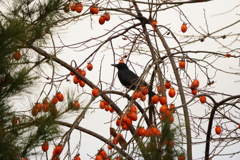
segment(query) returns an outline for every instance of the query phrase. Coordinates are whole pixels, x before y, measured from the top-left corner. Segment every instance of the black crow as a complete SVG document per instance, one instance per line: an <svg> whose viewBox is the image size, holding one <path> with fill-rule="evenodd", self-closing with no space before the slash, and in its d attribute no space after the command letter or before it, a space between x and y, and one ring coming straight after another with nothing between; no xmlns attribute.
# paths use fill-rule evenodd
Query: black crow
<svg viewBox="0 0 240 160"><path fill-rule="evenodd" d="M145 81L140 79L138 75L137 75L133 72L130 70L129 70L128 66L124 63L120 63L116 64L112 64L112 66L113 66L117 68L118 68L118 77L122 85L132 90L136 89L137 86L139 87L137 89L140 89L142 85L143 86L148 86L148 85ZM154 96L155 94L152 90L148 88L149 89L148 93L150 97Z"/></svg>

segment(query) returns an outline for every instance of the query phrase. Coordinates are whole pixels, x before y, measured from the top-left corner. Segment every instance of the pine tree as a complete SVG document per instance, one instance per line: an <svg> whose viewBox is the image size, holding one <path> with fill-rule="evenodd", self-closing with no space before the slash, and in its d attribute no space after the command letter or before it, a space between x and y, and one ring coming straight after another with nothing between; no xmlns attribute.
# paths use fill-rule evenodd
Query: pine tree
<svg viewBox="0 0 240 160"><path fill-rule="evenodd" d="M45 35L50 32L51 28L57 23L57 17L61 16L60 9L63 3L59 0L51 0L42 2L34 1L19 0L17 1L12 1L12 4L2 1L0 2L2 6L6 6L4 12L1 12L0 27L0 159L19 159L28 156L34 147L40 145L43 141L50 140L57 134L59 133L59 129L54 124L55 117L50 114L36 117L26 115L25 112L21 113L15 112L13 106L11 103L15 96L20 97L29 92L28 90L39 77L32 76L32 69L38 67L43 60L36 59L32 59L31 53L28 47L34 44L38 44L45 43L47 40Z"/></svg>

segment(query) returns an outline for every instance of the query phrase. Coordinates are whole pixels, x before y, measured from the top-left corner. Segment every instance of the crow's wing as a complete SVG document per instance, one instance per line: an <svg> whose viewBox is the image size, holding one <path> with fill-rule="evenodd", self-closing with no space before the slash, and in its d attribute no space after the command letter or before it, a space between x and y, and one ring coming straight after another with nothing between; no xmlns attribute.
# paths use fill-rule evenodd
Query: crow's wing
<svg viewBox="0 0 240 160"><path fill-rule="evenodd" d="M141 80L140 84L138 84L139 82L140 78L135 73L128 69L120 69L118 72L118 76L121 83L123 85L128 88L133 90L135 89L137 85L141 86L143 85L148 86L148 84L143 80ZM156 94L150 89L148 93L150 97L152 97Z"/></svg>
<svg viewBox="0 0 240 160"><path fill-rule="evenodd" d="M138 83L139 79L138 75L135 74L135 73L128 69L120 69L118 73L118 76L121 83L126 87L131 89L135 89L135 88ZM146 82L143 81L144 85Z"/></svg>

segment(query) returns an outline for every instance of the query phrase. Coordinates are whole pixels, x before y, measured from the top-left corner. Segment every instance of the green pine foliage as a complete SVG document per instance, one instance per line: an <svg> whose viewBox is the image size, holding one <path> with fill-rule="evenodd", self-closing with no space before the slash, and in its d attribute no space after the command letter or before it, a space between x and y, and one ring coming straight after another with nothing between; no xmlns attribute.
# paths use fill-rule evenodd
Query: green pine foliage
<svg viewBox="0 0 240 160"><path fill-rule="evenodd" d="M33 86L38 77L32 75L32 69L40 64L36 63L30 63L33 57L28 54L31 54L28 48L29 45L34 45L42 43L46 43L47 39L45 35L51 32L52 27L57 25L59 17L63 18L62 15L63 1L59 0L37 1L16 0L11 2L0 1L1 5L6 7L4 11L0 12L0 90L0 159L19 159L22 157L28 156L34 148L38 146L44 141L51 141L61 132L55 123L55 117L50 114L47 114L33 118L25 113L21 113L15 112L11 102L14 98L14 96L20 97L28 92L29 87ZM13 58L13 53L19 50L22 56L19 61ZM28 106L28 108L32 108L32 106Z"/></svg>
<svg viewBox="0 0 240 160"><path fill-rule="evenodd" d="M174 160L174 158L179 156L181 152L178 150L182 147L181 146L180 144L176 144L176 141L178 137L177 128L175 128L169 120L169 117L164 117L158 125L161 132L161 136L150 136L145 142L145 146L144 146L140 149L146 151L143 156L145 159L158 160Z"/></svg>
<svg viewBox="0 0 240 160"><path fill-rule="evenodd" d="M23 143L19 145L25 144L23 146L22 153L22 157L26 157L27 155L32 154L31 151L33 147L37 147L42 143L45 141L51 141L59 135L60 131L60 130L56 124L55 123L55 117L54 117L51 115L46 116L46 115L44 116L39 117L41 118L37 118L30 122L25 124L24 129L23 129L25 133L22 142ZM27 131L29 128L33 128L31 129L35 131L30 133ZM29 126L30 125L32 126Z"/></svg>

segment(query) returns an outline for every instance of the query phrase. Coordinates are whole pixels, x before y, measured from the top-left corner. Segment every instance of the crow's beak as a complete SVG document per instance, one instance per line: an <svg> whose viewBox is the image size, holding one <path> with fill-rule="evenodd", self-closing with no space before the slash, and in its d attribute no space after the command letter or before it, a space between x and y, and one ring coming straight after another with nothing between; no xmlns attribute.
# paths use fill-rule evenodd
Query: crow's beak
<svg viewBox="0 0 240 160"><path fill-rule="evenodd" d="M117 64L111 64L111 66L117 67L119 65Z"/></svg>

